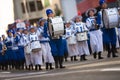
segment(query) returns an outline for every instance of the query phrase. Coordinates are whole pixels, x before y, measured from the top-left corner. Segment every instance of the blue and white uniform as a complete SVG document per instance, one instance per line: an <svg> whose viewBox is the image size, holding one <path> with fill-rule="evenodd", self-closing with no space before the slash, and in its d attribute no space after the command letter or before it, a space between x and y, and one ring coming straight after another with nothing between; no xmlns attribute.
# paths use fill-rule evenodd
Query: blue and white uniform
<svg viewBox="0 0 120 80"><path fill-rule="evenodd" d="M90 55L90 54L87 41L79 41L77 42L79 54L80 56L83 55ZM88 30L85 23L81 22L77 22L77 24L76 22L74 26L75 28L76 34L82 32L88 31Z"/></svg>
<svg viewBox="0 0 120 80"><path fill-rule="evenodd" d="M44 37L43 33L44 35L44 27L43 26L39 26L37 32L38 36L39 34L39 39L41 44L43 57L44 58L44 62L47 63L54 63L54 60L51 52L51 48L49 42L50 41L49 37Z"/></svg>
<svg viewBox="0 0 120 80"><path fill-rule="evenodd" d="M88 19L87 17L86 24L89 30L90 38L90 44L92 52L92 53L96 53L103 52L103 42L102 33L100 29L95 29L97 28L93 25L97 23L93 23L97 20L96 19L95 17L89 17Z"/></svg>
<svg viewBox="0 0 120 80"><path fill-rule="evenodd" d="M76 39L70 38L74 40L75 40L75 44L69 44L69 40L67 40L68 52L68 54L70 57L74 56L78 56L79 54L77 46L77 42ZM73 25L68 26L70 27L66 27L66 34L65 34L67 39L70 37L72 37L76 38L75 34L75 30Z"/></svg>
<svg viewBox="0 0 120 80"><path fill-rule="evenodd" d="M98 17L97 22L98 23L101 28L102 26L103 37L103 41L104 45L106 45L108 53L107 57L109 58L111 55L111 51L112 53L112 57L118 57L115 53L116 47L116 43L117 39L116 30L115 28L108 28L110 29L105 28L104 24L103 26L102 18L102 9L101 10L99 13L98 11L98 14L97 19ZM103 5L104 4L106 4L107 5L105 1L106 0L99 0L99 3L101 7L101 9ZM104 6L104 8L107 8L107 6Z"/></svg>
<svg viewBox="0 0 120 80"><path fill-rule="evenodd" d="M28 46L30 50L30 43L29 34L24 34L22 36L24 45L24 51L27 52L25 50L27 49L25 47ZM32 64L31 53L32 52L28 53L25 53L25 58L26 66L28 66Z"/></svg>
<svg viewBox="0 0 120 80"><path fill-rule="evenodd" d="M42 51L40 50L41 51L34 53L33 51L31 55L32 57L32 61L33 65L42 65L43 64L42 57ZM38 41L39 39L38 35L35 31L34 33L31 33L29 34L30 42L34 41Z"/></svg>
<svg viewBox="0 0 120 80"><path fill-rule="evenodd" d="M24 49L24 45L22 35L22 33L18 32L17 31L16 38L16 42L18 46L18 52L19 50L18 54L18 58L20 62L21 61L24 62L25 60Z"/></svg>

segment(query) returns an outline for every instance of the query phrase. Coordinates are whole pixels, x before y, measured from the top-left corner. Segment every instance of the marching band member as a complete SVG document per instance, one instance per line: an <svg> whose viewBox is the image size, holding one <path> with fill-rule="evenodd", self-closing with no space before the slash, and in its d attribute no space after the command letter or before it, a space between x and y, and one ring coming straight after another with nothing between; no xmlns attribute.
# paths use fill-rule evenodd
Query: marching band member
<svg viewBox="0 0 120 80"><path fill-rule="evenodd" d="M8 68L8 56L6 52L7 51L3 49L4 47L3 46L4 44L6 48L5 42L6 40L6 38L3 34L2 36L2 40L1 38L0 43L2 48L1 57L2 64L1 62L2 66L2 70L7 70Z"/></svg>
<svg viewBox="0 0 120 80"><path fill-rule="evenodd" d="M14 41L13 37L13 33L9 30L8 29L7 34L8 36L5 41L5 44L7 48L6 54L8 55L8 61L9 69L13 69L14 67L14 62L15 54L14 54L12 49L13 45L12 47L13 43L13 39Z"/></svg>
<svg viewBox="0 0 120 80"><path fill-rule="evenodd" d="M51 52L51 48L49 44L49 40L50 41L48 37L44 37L43 33L44 35L44 25L45 19L41 18L40 17L39 24L37 32L39 36L40 41L42 49L42 53L43 55L44 61L46 64L46 70L50 69L50 70L55 68L52 67L52 63L54 63L54 59Z"/></svg>
<svg viewBox="0 0 120 80"><path fill-rule="evenodd" d="M71 23L70 21L67 21L65 25L66 29L66 35L68 48L68 54L71 58L71 60L72 62L74 57L74 61L77 61L76 56L78 56L79 52L78 51L76 39L75 39L73 38L76 38L75 35L75 29L72 27L74 27ZM70 36L71 37L73 37L71 38L75 40L75 42L71 43L69 43Z"/></svg>
<svg viewBox="0 0 120 80"><path fill-rule="evenodd" d="M86 13L86 14L88 17L86 21L87 26L89 30L90 38L90 44L92 52L94 56L94 58L96 58L98 54L98 59L103 59L103 57L101 57L101 53L103 52L103 45L102 34L101 30L100 30L98 25L97 24L96 17L94 16L96 12L96 10L94 9L89 9Z"/></svg>
<svg viewBox="0 0 120 80"><path fill-rule="evenodd" d="M78 49L80 57L81 56L80 60L83 61L83 60L87 60L85 57L86 55L90 55L88 46L87 41L87 40L83 41L77 41ZM88 30L85 23L82 22L82 16L76 16L74 20L75 24L74 25L76 32L76 34L82 32L87 32Z"/></svg>
<svg viewBox="0 0 120 80"><path fill-rule="evenodd" d="M24 53L24 47L23 40L22 36L23 30L22 28L17 28L16 41L17 46L18 44L18 55L17 53L18 60L18 64L20 69L24 69L25 58Z"/></svg>
<svg viewBox="0 0 120 80"><path fill-rule="evenodd" d="M35 70L37 70L39 67L39 70L42 70L41 65L43 64L42 57L42 51L40 49L39 51L33 52L31 54L32 58L32 62L35 66ZM36 31L34 26L31 26L30 28L30 32L29 36L30 40L31 43L37 41L39 41L39 37ZM32 48L32 45L31 46ZM36 44L36 46L37 46L37 45Z"/></svg>
<svg viewBox="0 0 120 80"><path fill-rule="evenodd" d="M116 48L116 42L117 38L115 28L106 29L104 25L103 27L102 16L102 10L107 8L107 4L106 4L105 0L99 0L99 5L100 3L101 10L98 14L98 18L97 23L100 24L98 25L102 27L103 37L103 43L106 45L108 52L107 56L108 58L111 57L111 53L112 53L112 57L118 57L115 52Z"/></svg>
<svg viewBox="0 0 120 80"><path fill-rule="evenodd" d="M23 43L24 43L24 52L25 52L25 63L26 63L26 69L29 69L30 70L32 68L33 71L33 65L32 65L32 61L31 61L32 59L31 58L30 40L29 40L29 33L28 33L28 30L26 29L23 30L23 34L22 37L23 37ZM28 50L27 49L28 49ZM27 51L26 51L27 50Z"/></svg>
<svg viewBox="0 0 120 80"><path fill-rule="evenodd" d="M65 68L65 66L63 66L63 58L64 54L62 41L62 37L60 37L57 39L53 39L50 37L50 43L52 54L54 58L55 62L55 68L61 67L59 68ZM49 36L48 33L49 32L48 25L49 19L54 17L54 14L52 10L51 9L47 9L46 12L46 14L48 18L45 24L44 29L44 33L45 31L44 36L47 37ZM59 65L58 66L58 64L59 64Z"/></svg>

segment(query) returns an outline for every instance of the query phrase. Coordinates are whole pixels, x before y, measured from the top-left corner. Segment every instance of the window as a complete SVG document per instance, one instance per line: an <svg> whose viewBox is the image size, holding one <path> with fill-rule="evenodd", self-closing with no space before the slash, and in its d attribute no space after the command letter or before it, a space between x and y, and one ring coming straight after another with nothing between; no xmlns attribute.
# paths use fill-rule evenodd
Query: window
<svg viewBox="0 0 120 80"><path fill-rule="evenodd" d="M43 8L43 6L41 0L37 0L37 6L38 10L42 10Z"/></svg>
<svg viewBox="0 0 120 80"><path fill-rule="evenodd" d="M29 3L30 9L31 12L36 11L35 4L35 2L34 1L30 1Z"/></svg>
<svg viewBox="0 0 120 80"><path fill-rule="evenodd" d="M21 4L22 12L25 13L25 6L23 2Z"/></svg>
<svg viewBox="0 0 120 80"><path fill-rule="evenodd" d="M26 7L28 13L29 11L29 6L28 2L26 2Z"/></svg>

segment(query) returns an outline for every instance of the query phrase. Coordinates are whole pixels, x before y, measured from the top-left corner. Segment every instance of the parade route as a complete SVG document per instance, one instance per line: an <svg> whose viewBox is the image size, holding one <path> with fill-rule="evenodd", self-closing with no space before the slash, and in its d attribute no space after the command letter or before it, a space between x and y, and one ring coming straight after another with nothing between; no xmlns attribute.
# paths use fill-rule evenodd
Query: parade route
<svg viewBox="0 0 120 80"><path fill-rule="evenodd" d="M95 59L97 60L92 59L92 55L87 58L92 60L90 60L82 62L78 61L74 62L69 61L64 63L66 67L65 69L58 69L50 70L46 71L44 68L44 65L42 68L44 69L41 71L29 71L25 70L19 71L0 71L0 80L34 80L32 79L37 80L57 80L55 79L60 80L88 80L86 79L93 80L104 80L102 79L109 80L118 80L120 78L119 74L120 76L120 57L116 58L106 58L102 60L99 60Z"/></svg>

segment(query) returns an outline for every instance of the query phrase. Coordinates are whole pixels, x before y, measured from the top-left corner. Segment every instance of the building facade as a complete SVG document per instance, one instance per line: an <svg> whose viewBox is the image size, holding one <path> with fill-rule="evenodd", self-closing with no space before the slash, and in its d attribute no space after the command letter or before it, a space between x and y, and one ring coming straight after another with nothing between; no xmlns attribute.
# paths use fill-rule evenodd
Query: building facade
<svg viewBox="0 0 120 80"><path fill-rule="evenodd" d="M30 20L31 22L35 22L41 17L46 17L45 10L48 8L54 9L52 10L59 12L56 10L60 10L61 6L60 8L60 4L59 0L14 0L14 7L15 19L19 19L18 18L22 20Z"/></svg>

